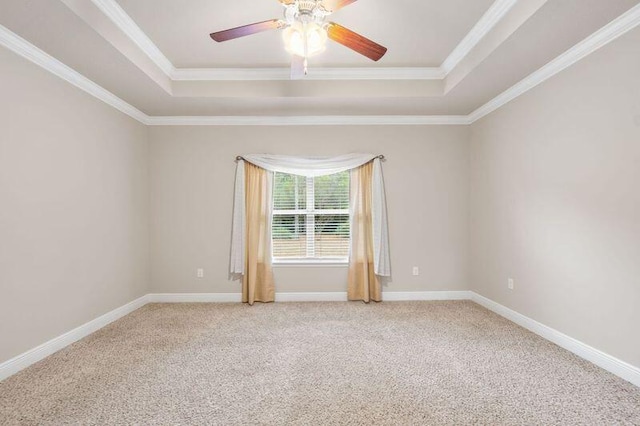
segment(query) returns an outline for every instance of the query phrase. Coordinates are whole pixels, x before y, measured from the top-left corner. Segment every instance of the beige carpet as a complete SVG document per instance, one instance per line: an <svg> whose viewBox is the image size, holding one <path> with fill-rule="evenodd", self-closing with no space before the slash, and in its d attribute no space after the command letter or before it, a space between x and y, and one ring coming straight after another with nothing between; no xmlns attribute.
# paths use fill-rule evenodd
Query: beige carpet
<svg viewBox="0 0 640 426"><path fill-rule="evenodd" d="M390 302L368 305L357 303L289 303L249 306L237 304L151 304L0 383L0 425L25 424L29 425L190 424L299 424L312 425L353 424L425 425L434 424L613 425L617 424L640 425L640 389L608 373L471 302Z"/></svg>

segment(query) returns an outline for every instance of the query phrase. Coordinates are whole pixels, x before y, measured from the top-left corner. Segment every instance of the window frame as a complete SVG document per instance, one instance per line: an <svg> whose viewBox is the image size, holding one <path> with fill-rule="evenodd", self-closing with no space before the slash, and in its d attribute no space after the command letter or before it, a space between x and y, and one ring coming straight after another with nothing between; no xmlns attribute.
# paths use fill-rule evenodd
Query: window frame
<svg viewBox="0 0 640 426"><path fill-rule="evenodd" d="M335 257L318 257L310 256L310 254L315 255L315 216L346 215L350 224L351 220L351 212L349 207L345 209L315 209L315 177L306 177L306 208L302 209L297 209L277 210L272 207L272 218L271 222L273 225L273 217L278 216L293 216L298 215L305 216L306 248L306 257L275 257L273 247L274 240L272 231L271 236L271 258L273 265L284 266L344 266L349 264L349 256ZM351 239L351 230L349 227L349 239ZM274 194L276 180L274 175Z"/></svg>

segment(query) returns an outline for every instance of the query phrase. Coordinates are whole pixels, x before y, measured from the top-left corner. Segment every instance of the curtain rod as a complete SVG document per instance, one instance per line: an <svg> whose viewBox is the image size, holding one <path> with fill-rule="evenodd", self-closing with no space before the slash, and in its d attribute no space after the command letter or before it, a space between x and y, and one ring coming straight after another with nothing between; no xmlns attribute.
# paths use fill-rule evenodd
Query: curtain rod
<svg viewBox="0 0 640 426"><path fill-rule="evenodd" d="M379 160L384 161L386 160L384 155L378 155L373 158L381 159ZM235 160L236 161L244 160L247 161L241 156L237 156Z"/></svg>

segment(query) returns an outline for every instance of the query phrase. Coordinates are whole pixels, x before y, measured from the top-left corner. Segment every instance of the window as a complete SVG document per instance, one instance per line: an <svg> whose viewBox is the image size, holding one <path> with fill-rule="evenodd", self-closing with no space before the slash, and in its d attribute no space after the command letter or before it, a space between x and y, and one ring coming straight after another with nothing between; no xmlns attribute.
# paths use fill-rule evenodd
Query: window
<svg viewBox="0 0 640 426"><path fill-rule="evenodd" d="M347 262L348 258L350 237L349 208L349 171L318 177L309 177L280 173L274 173L274 189L272 235L274 261Z"/></svg>

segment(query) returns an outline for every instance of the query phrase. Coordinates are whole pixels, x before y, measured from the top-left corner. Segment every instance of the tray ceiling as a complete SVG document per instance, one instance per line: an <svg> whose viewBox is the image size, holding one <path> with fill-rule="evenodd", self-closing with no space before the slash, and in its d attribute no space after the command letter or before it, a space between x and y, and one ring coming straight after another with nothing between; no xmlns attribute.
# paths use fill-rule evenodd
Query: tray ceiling
<svg viewBox="0 0 640 426"><path fill-rule="evenodd" d="M283 49L280 32L267 32L221 44L213 43L207 35L211 32L268 19L282 18L282 6L275 0L239 0L231 1L209 0L191 0L187 2L171 0L117 0L123 9L154 42L176 67L185 68L288 66L290 59ZM311 60L312 66L351 67L369 66L404 67L408 66L435 67L440 65L488 9L494 0L420 0L396 0L392 1L360 0L332 15L331 19L388 47L389 51L382 64L376 64L335 43L329 44L325 53Z"/></svg>
<svg viewBox="0 0 640 426"><path fill-rule="evenodd" d="M376 63L332 42L325 53L310 59L310 76L302 81L288 81L289 58L284 50L279 32L259 34L223 43L214 43L207 35L213 31L281 16L282 8L276 0L237 0L232 2L213 0L5 0L0 3L0 22L5 46L24 51L28 45L61 62L139 111L144 116L366 116L371 117L392 116L468 116L607 25L628 31L640 23L640 0L444 0L408 1L361 0L335 13L331 19L390 48L388 54Z"/></svg>

